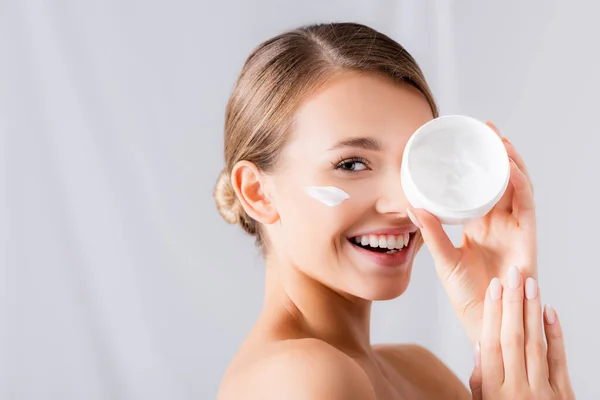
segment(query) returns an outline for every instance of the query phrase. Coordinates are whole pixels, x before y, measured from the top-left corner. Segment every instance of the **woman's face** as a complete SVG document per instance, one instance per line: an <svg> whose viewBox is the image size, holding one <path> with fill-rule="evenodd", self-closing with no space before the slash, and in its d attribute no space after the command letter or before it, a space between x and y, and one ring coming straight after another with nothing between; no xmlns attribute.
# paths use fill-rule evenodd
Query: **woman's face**
<svg viewBox="0 0 600 400"><path fill-rule="evenodd" d="M425 96L412 86L395 84L384 78L367 74L345 73L340 75L303 102L296 115L293 131L281 157L281 168L272 176L273 190L272 199L279 215L278 223L266 226L271 248L278 258L283 257L295 268L339 292L371 300L391 299L403 293L409 281L413 259L422 244L421 236L405 212L409 204L401 187L400 168L404 148L411 134L434 117ZM337 206L331 207L307 195L307 186L334 186L348 193L350 197ZM398 251L409 234L408 244Z"/></svg>

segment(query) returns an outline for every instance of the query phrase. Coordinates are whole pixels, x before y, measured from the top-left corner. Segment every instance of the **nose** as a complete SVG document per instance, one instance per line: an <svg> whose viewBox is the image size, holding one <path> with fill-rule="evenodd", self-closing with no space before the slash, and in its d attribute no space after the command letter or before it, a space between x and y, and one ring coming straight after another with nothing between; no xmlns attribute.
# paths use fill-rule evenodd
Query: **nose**
<svg viewBox="0 0 600 400"><path fill-rule="evenodd" d="M406 210L410 205L406 197L401 184L400 171L389 171L381 180L379 190L379 194L375 205L377 212L384 214L397 214L403 216L407 215Z"/></svg>

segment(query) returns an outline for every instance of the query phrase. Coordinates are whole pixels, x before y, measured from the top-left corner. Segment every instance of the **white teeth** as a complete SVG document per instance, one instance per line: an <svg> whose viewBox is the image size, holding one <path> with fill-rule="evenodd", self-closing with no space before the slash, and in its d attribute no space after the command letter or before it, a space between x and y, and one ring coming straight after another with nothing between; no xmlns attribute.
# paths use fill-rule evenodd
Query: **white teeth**
<svg viewBox="0 0 600 400"><path fill-rule="evenodd" d="M396 244L397 248L401 248L405 246L403 235L398 235L397 238L397 242Z"/></svg>
<svg viewBox="0 0 600 400"><path fill-rule="evenodd" d="M390 250L399 250L407 246L410 239L410 234L408 233L398 235L365 235L359 236L352 238L352 241L363 246L369 246L375 248L386 248Z"/></svg>
<svg viewBox="0 0 600 400"><path fill-rule="evenodd" d="M372 247L376 248L379 246L379 242L378 238L374 235L370 235L369 238L369 245Z"/></svg>
<svg viewBox="0 0 600 400"><path fill-rule="evenodd" d="M389 235L387 238L387 248L391 249L395 249L397 244L396 237L392 235Z"/></svg>

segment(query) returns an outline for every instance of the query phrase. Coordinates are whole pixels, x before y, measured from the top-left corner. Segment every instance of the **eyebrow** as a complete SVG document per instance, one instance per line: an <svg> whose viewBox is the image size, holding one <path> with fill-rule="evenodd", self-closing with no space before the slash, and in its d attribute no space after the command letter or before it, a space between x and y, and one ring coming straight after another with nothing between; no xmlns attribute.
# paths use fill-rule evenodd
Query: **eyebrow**
<svg viewBox="0 0 600 400"><path fill-rule="evenodd" d="M330 151L342 148L349 147L360 148L373 151L380 151L382 147L381 143L379 140L367 137L356 137L352 138L346 139L337 143L329 149Z"/></svg>

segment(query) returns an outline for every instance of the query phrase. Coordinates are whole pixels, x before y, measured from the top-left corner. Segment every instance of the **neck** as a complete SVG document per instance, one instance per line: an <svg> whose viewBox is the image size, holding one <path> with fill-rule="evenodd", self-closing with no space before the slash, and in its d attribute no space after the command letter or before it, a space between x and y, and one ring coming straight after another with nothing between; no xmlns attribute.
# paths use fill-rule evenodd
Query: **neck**
<svg viewBox="0 0 600 400"><path fill-rule="evenodd" d="M358 355L371 353L370 336L370 323L371 301L358 298L335 290L305 274L293 265L267 258L266 273L265 298L263 313L264 318L274 318L283 319L286 331L291 328L293 332L297 332L305 337L311 337L322 340L331 345L349 354L354 354Z"/></svg>

